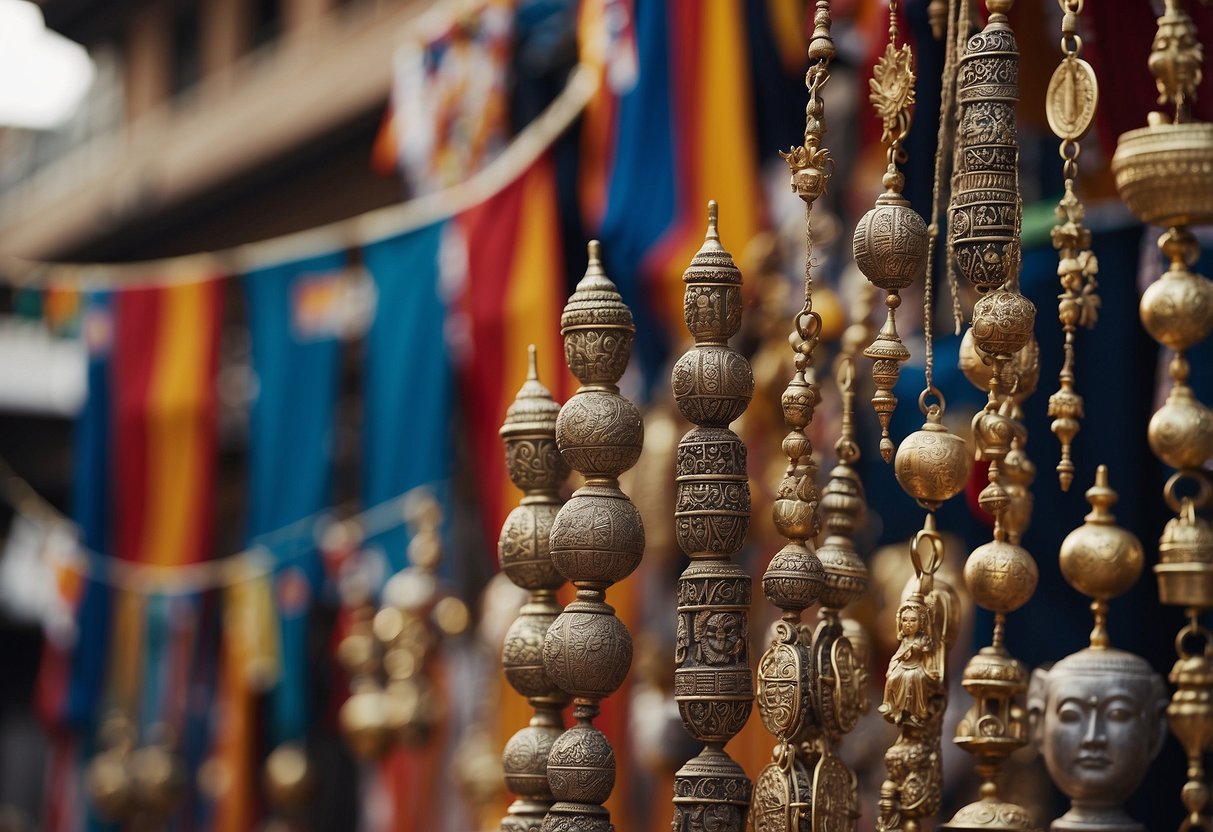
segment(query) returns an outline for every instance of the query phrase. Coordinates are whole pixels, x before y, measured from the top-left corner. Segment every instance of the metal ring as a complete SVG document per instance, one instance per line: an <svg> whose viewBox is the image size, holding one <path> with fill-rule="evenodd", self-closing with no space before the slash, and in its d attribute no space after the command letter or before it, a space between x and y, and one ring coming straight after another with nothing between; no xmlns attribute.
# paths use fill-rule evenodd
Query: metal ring
<svg viewBox="0 0 1213 832"><path fill-rule="evenodd" d="M812 310L811 306L807 306L798 313L795 319L795 326L797 334L805 341L809 341L818 337L822 328L822 321L820 316L816 311Z"/></svg>
<svg viewBox="0 0 1213 832"><path fill-rule="evenodd" d="M1208 506L1213 498L1213 489L1210 485L1208 478L1200 469L1181 469L1172 474L1164 486L1164 498L1170 508L1178 514L1184 512L1184 503L1189 500L1195 508L1204 508ZM1185 479L1197 482L1197 493L1191 497L1182 497L1176 494L1176 487Z"/></svg>
<svg viewBox="0 0 1213 832"><path fill-rule="evenodd" d="M925 417L928 414L929 408L927 401L928 396L932 396L938 400L938 410L941 415L946 408L946 401L941 391L932 384L923 389L918 398L918 407Z"/></svg>
<svg viewBox="0 0 1213 832"><path fill-rule="evenodd" d="M1192 619L1180 629L1175 638L1175 650L1177 655L1182 658L1190 658L1200 654L1209 657L1213 656L1213 633L1200 624L1198 620ZM1199 653L1188 651L1185 647L1185 641L1193 635L1204 639L1204 649Z"/></svg>
<svg viewBox="0 0 1213 832"><path fill-rule="evenodd" d="M918 577L925 575L934 575L942 565L943 559L943 542L938 532L924 529L917 532L912 540L910 553L912 564ZM925 539L931 542L931 559L925 566L920 552L920 544Z"/></svg>

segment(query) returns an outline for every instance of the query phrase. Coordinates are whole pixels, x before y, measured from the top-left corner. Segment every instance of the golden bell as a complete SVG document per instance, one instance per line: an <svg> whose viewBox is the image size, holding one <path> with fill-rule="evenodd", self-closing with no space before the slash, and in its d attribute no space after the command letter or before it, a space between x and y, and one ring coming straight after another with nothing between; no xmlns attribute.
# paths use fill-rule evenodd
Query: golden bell
<svg viewBox="0 0 1213 832"><path fill-rule="evenodd" d="M1132 213L1147 224L1162 226L1196 225L1213 223L1213 123L1164 123L1160 121L1122 134L1110 164L1120 196Z"/></svg>
<svg viewBox="0 0 1213 832"><path fill-rule="evenodd" d="M1160 540L1159 549L1160 562L1154 568L1158 583L1160 601L1165 604L1206 610L1213 607L1213 530L1206 521L1197 516L1192 502L1186 499L1178 516L1169 521Z"/></svg>
<svg viewBox="0 0 1213 832"><path fill-rule="evenodd" d="M972 455L965 441L947 430L942 424L940 407L932 406L927 413L926 421L920 430L910 434L900 445L895 456L895 476L901 487L923 507L931 511L964 489L972 467Z"/></svg>

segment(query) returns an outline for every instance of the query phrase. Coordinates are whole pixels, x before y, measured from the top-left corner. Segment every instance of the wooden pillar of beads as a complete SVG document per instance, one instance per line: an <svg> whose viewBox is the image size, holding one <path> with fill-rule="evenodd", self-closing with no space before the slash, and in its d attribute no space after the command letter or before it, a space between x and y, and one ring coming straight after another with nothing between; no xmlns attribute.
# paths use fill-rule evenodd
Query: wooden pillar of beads
<svg viewBox="0 0 1213 832"><path fill-rule="evenodd" d="M535 346L530 346L528 376L508 410L500 432L504 441L507 470L513 483L525 492L521 502L507 517L500 534L498 549L502 570L513 583L529 591L528 599L506 634L501 662L508 682L535 710L532 720L506 743L502 759L506 785L517 797L500 823L501 832L537 832L554 800L547 778L547 761L553 744L564 730L561 711L568 703L568 695L553 683L544 669L542 652L545 634L561 610L554 594L566 581L554 567L548 548L552 524L563 502L558 493L570 470L557 448L555 432L559 407L537 377Z"/></svg>
<svg viewBox="0 0 1213 832"><path fill-rule="evenodd" d="M550 533L550 553L556 569L577 587L577 596L554 621L544 638L543 661L548 677L573 698L575 724L556 740L548 757L547 776L556 803L548 810L542 832L609 832L614 829L604 804L614 787L616 760L608 740L591 722L599 712L599 701L619 689L631 665L632 637L605 599L606 588L628 576L638 566L644 551L644 532L640 513L619 487L618 477L638 461L643 441L643 425L637 406L619 394L618 382L628 365L635 328L630 311L603 270L597 240L589 244L589 267L560 316L567 365L582 385L561 409L556 422L556 443L566 463L585 477L585 483L558 512Z"/></svg>
<svg viewBox="0 0 1213 832"><path fill-rule="evenodd" d="M705 242L685 272L684 318L695 343L674 365L672 380L673 393L681 414L697 426L683 436L677 448L675 528L679 546L692 560L679 579L674 693L686 730L706 747L675 774L673 831L678 832L742 832L749 807L752 785L742 768L724 752L724 745L743 728L752 710L753 680L748 658L748 611L751 599L751 579L732 558L744 544L751 509L745 445L727 426L744 412L753 393L753 376L748 360L727 344L741 324L741 273L721 243L717 227L717 203L711 201Z"/></svg>

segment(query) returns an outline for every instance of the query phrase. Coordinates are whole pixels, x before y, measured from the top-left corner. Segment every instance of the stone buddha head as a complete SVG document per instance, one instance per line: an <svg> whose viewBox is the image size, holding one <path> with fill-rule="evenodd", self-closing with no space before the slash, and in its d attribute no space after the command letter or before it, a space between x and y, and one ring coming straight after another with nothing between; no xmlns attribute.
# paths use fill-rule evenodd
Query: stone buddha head
<svg viewBox="0 0 1213 832"><path fill-rule="evenodd" d="M1131 830L1143 828L1125 815L1120 805L1139 786L1151 761L1158 754L1165 736L1165 712L1168 700L1162 678L1141 657L1116 649L1086 648L1063 659L1047 670L1040 669L1033 672L1028 697L1029 725L1033 743L1040 750L1054 783L1072 800L1072 809L1052 825L1052 829Z"/></svg>

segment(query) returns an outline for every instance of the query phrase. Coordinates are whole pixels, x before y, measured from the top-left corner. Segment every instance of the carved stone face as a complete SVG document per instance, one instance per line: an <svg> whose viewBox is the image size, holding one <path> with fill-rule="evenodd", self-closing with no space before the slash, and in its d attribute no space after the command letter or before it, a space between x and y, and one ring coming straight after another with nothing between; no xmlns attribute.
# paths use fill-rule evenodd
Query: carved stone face
<svg viewBox="0 0 1213 832"><path fill-rule="evenodd" d="M1034 671L1029 692L1029 714L1033 741L1040 750L1056 785L1074 801L1119 805L1138 787L1151 760L1157 755L1165 734L1166 692L1161 679L1143 659L1123 651L1087 649L1063 659L1051 669Z"/></svg>

